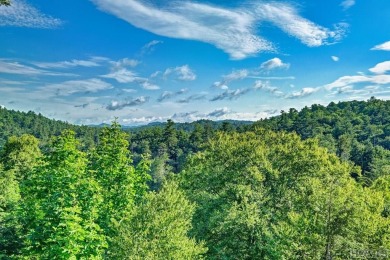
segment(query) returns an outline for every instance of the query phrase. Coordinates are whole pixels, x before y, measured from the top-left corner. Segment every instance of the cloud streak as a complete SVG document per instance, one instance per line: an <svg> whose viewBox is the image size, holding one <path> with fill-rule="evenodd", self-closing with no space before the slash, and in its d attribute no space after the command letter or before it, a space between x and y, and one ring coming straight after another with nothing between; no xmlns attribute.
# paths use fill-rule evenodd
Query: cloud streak
<svg viewBox="0 0 390 260"><path fill-rule="evenodd" d="M390 51L390 41L388 41L382 44L377 45L370 49L373 50L379 50L386 51Z"/></svg>
<svg viewBox="0 0 390 260"><path fill-rule="evenodd" d="M214 101L229 100L233 100L239 98L239 97L244 95L250 92L252 90L248 88L244 89L240 89L234 90L231 91L227 90L224 92L216 96L209 100L213 102Z"/></svg>
<svg viewBox="0 0 390 260"><path fill-rule="evenodd" d="M112 101L111 104L107 105L106 108L108 110L112 111L121 110L126 107L128 107L139 106L148 102L150 98L151 97L141 96L134 99L125 101Z"/></svg>
<svg viewBox="0 0 390 260"><path fill-rule="evenodd" d="M146 30L155 34L173 38L195 40L211 44L229 54L232 59L242 59L262 52L275 50L274 45L257 33L260 22L271 22L288 34L299 39L303 43L309 46L319 46L327 43L333 39L339 39L343 31L338 29L333 31L318 25L300 16L295 8L289 4L273 2L269 3L259 2L234 9L230 9L192 2L183 1L165 5L159 8L149 3L133 0L92 0L99 8L120 18L139 28Z"/></svg>
<svg viewBox="0 0 390 260"><path fill-rule="evenodd" d="M18 62L6 60L1 60L0 58L0 71L1 73L12 74L20 75L35 76L41 75L52 76L74 76L74 74L63 73L51 72L46 70L35 68L31 66L25 65Z"/></svg>

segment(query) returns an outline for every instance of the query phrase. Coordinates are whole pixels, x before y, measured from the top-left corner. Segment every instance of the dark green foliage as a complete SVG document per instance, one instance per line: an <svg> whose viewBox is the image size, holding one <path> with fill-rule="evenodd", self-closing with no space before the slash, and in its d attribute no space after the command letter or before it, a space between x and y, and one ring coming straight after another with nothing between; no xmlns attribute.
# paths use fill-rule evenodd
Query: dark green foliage
<svg viewBox="0 0 390 260"><path fill-rule="evenodd" d="M207 258L212 259L347 259L353 250L375 248L390 249L389 236L390 219L382 215L386 208L382 193L360 186L350 175L358 170L349 163L340 161L335 155L329 154L313 140L301 141L297 135L259 130L242 134L219 134L206 146L205 150L192 157L181 176L181 186L191 201L196 202L198 206L194 216L192 233L195 238L205 241L208 248Z"/></svg>
<svg viewBox="0 0 390 260"><path fill-rule="evenodd" d="M98 133L100 129L84 126L77 126L60 121L49 119L40 114L37 114L33 112L22 112L10 110L0 107L0 148L3 147L10 136L20 136L23 134L29 134L34 136L40 140L43 147L48 144L52 136L58 136L63 130L68 129L75 131L78 137L82 137L84 149L87 149L93 147Z"/></svg>
<svg viewBox="0 0 390 260"><path fill-rule="evenodd" d="M131 130L131 137L117 123L101 128L80 127L47 119L32 112L22 113L0 108L0 259L172 259L234 259L351 259L353 251L390 252L390 145L389 102L372 98L366 102L359 101L332 103L326 107L315 105L298 111L293 108L277 117L260 121L251 126L246 123L201 121L181 124L172 121ZM74 129L60 135L64 128Z"/></svg>
<svg viewBox="0 0 390 260"><path fill-rule="evenodd" d="M2 5L6 5L7 6L11 5L11 1L9 0L0 0L0 7Z"/></svg>
<svg viewBox="0 0 390 260"><path fill-rule="evenodd" d="M332 102L326 107L319 105L313 105L310 107L306 107L299 111L291 108L288 113L284 112L279 116L259 121L254 124L252 128L260 127L277 131L295 132L304 139L311 138L315 138L319 139L321 145L327 148L331 152L335 152L342 160L351 160L357 165L361 167L363 176L372 181L384 172L380 173L380 169L388 168L390 163L378 158L383 158L384 154L390 150L389 142L390 138L390 101L385 101L372 98L366 102L362 101L341 102L337 104ZM382 149L386 150L384 153Z"/></svg>

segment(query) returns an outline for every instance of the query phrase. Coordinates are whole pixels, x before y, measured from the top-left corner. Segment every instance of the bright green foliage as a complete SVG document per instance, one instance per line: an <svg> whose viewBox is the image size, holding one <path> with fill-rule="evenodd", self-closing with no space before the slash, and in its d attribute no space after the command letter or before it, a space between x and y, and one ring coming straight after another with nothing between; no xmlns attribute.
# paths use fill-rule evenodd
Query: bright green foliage
<svg viewBox="0 0 390 260"><path fill-rule="evenodd" d="M151 155L147 154L141 156L141 160L137 165L135 169L134 183L135 197L135 202L137 202L141 200L149 189L147 182L151 180L150 170L151 168L151 161L150 156Z"/></svg>
<svg viewBox="0 0 390 260"><path fill-rule="evenodd" d="M17 254L21 248L20 225L17 218L17 209L20 197L19 186L18 180L19 181L26 178L33 167L36 165L41 154L38 144L38 140L34 137L30 135L23 135L20 137L13 136L9 138L1 152L0 160L4 167L1 166L0 189L0 250L1 254L8 255L8 256Z"/></svg>
<svg viewBox="0 0 390 260"><path fill-rule="evenodd" d="M38 145L39 143L38 139L31 135L24 134L20 137L13 136L9 138L5 145L1 154L1 162L3 163L5 170L14 170L16 175L19 180L25 179L29 171L36 165L37 161L42 155Z"/></svg>
<svg viewBox="0 0 390 260"><path fill-rule="evenodd" d="M360 247L373 248L387 246L382 234L388 232L387 226L378 224L383 220L378 212L383 211L383 205L375 199L379 196L362 189L350 175L357 171L348 163L342 162L334 155L329 154L313 140L302 141L295 135L258 130L254 133L236 134L220 134L207 146L205 151L194 156L182 174L181 186L186 192L191 200L198 204L193 223L193 234L195 238L204 240L209 249L208 258L214 259L344 259L350 256L350 252ZM376 222L371 231L363 229L354 229L361 223L368 223L367 218Z"/></svg>
<svg viewBox="0 0 390 260"><path fill-rule="evenodd" d="M132 161L130 157L128 137L121 129L119 123L115 122L111 126L103 129L99 137L99 142L92 156L92 164L90 167L92 172L102 189L103 202L101 206L99 217L99 225L104 229L106 236L112 236L114 233L114 223L120 221L125 213L129 210L133 203L136 195L135 186L136 179L135 174L135 170L132 165Z"/></svg>
<svg viewBox="0 0 390 260"><path fill-rule="evenodd" d="M87 163L85 154L77 149L78 144L73 131L65 131L53 142L50 153L43 159L42 165L36 167L22 184L21 188L23 200L20 215L26 233L24 255L30 259L100 259L106 244L105 239L99 226L95 223L98 216L98 206L101 201L99 186L88 174L86 170Z"/></svg>
<svg viewBox="0 0 390 260"><path fill-rule="evenodd" d="M119 235L116 241L117 249L114 259L165 260L188 259L202 259L201 255L205 252L205 248L194 240L187 237L187 233L191 227L191 221L195 206L186 199L183 193L179 190L177 185L173 183L169 183L158 193L153 192L148 194L143 202L132 209L126 217L120 224L119 231Z"/></svg>
<svg viewBox="0 0 390 260"><path fill-rule="evenodd" d="M17 253L20 248L20 244L21 242L18 236L19 227L16 218L16 210L18 203L20 199L19 186L15 176L14 171L10 170L8 171L4 170L2 165L0 163L0 259L7 259L6 257Z"/></svg>

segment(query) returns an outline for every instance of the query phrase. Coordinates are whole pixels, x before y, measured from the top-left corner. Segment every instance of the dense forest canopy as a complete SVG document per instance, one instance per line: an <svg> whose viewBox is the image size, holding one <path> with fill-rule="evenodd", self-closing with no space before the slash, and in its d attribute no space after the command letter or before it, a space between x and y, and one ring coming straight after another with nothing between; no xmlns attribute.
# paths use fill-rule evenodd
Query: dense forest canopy
<svg viewBox="0 0 390 260"><path fill-rule="evenodd" d="M165 123L136 129L122 127L116 122L104 127L75 126L67 123L48 119L32 112L24 113L0 108L0 259L332 259L369 258L375 255L384 259L390 256L390 102L371 98L370 100L332 103L327 106L315 105L298 110L292 109L278 116L252 123L231 121L217 122L203 120L199 122L179 124L169 120Z"/></svg>

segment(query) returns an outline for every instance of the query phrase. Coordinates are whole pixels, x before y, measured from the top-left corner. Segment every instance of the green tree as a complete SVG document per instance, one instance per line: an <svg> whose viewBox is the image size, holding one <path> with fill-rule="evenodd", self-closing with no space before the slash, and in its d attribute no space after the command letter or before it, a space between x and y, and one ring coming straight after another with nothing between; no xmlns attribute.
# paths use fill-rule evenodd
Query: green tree
<svg viewBox="0 0 390 260"><path fill-rule="evenodd" d="M0 163L0 259L9 259L6 257L17 254L20 249L21 245L19 229L18 223L16 217L16 209L18 205L20 198L19 186L15 176L14 171L10 170L6 171Z"/></svg>
<svg viewBox="0 0 390 260"><path fill-rule="evenodd" d="M198 205L194 216L192 233L196 239L204 240L209 250L207 256L211 259L322 259L344 259L348 257L351 250L356 249L356 245L373 246L379 243L360 242L360 237L371 237L363 230L354 230L364 219L375 218L376 212L370 210L371 205L365 197L361 195L363 188L350 176L358 170L347 162L342 162L334 155L327 153L326 149L320 148L315 140L301 141L297 135L257 130L257 132L241 134L220 134L206 146L206 150L192 157L182 175L180 185L187 194L189 199ZM373 229L378 233L386 231L383 227L377 226ZM366 217L360 217L359 212L366 212Z"/></svg>
<svg viewBox="0 0 390 260"><path fill-rule="evenodd" d="M106 235L110 237L114 234L114 223L120 221L125 213L133 204L135 196L135 172L130 155L129 149L128 135L122 131L120 126L116 121L109 127L105 127L101 132L96 150L92 154L90 169L102 189L103 202L101 206L99 217L99 224L104 230Z"/></svg>
<svg viewBox="0 0 390 260"><path fill-rule="evenodd" d="M30 170L36 165L37 161L42 155L39 147L39 143L38 139L31 135L25 134L20 137L11 136L5 144L1 153L1 162L3 163L5 170L13 170L15 173L18 180L22 180L26 178Z"/></svg>
<svg viewBox="0 0 390 260"><path fill-rule="evenodd" d="M203 245L197 242L193 239L188 238L187 234L191 226L191 221L193 213L195 209L195 205L187 200L176 184L170 183L163 187L161 191L157 193L152 192L147 195L142 203L132 208L124 220L120 223L118 236L116 242L117 249L114 257L117 259L161 260L192 259L202 259L202 254L206 251Z"/></svg>
<svg viewBox="0 0 390 260"><path fill-rule="evenodd" d="M38 159L42 156L38 144L38 140L34 137L26 134L19 137L13 136L9 138L0 154L0 170L1 174L0 179L0 201L0 238L0 254L7 255L9 256L18 254L21 248L22 244L20 225L17 215L17 210L20 200L19 181L26 179L33 167L37 165Z"/></svg>
<svg viewBox="0 0 390 260"><path fill-rule="evenodd" d="M9 0L0 0L0 6L3 5L9 6L11 3L11 1Z"/></svg>
<svg viewBox="0 0 390 260"><path fill-rule="evenodd" d="M106 245L105 238L96 222L98 215L98 206L101 201L99 186L89 175L86 169L87 163L85 154L77 149L78 144L73 131L64 131L61 136L55 139L47 156L43 159L43 163L32 170L31 174L22 182L21 193L23 198L20 212L20 216L25 233L24 256L30 259L101 259L102 253Z"/></svg>

